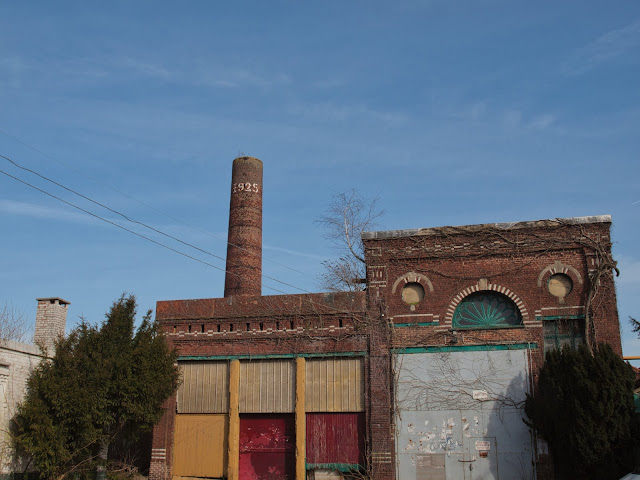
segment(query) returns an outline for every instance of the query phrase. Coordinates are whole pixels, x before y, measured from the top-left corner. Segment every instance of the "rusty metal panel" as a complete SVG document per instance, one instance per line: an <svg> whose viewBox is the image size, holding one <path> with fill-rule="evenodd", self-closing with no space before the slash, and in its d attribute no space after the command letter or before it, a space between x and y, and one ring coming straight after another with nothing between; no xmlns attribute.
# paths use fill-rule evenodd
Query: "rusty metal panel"
<svg viewBox="0 0 640 480"><path fill-rule="evenodd" d="M523 410L517 406L523 403L529 390L529 351L524 349L492 350L486 351L464 346L454 351L398 354L395 359L396 383L395 410L397 479L413 479L440 478L455 479L470 478L469 465L473 467L473 478L492 479L503 478L534 478L535 450L529 429L523 421ZM490 445L487 457L479 457L480 445Z"/></svg>
<svg viewBox="0 0 640 480"><path fill-rule="evenodd" d="M446 480L445 457L445 453L439 454L416 454L416 480Z"/></svg>
<svg viewBox="0 0 640 480"><path fill-rule="evenodd" d="M305 406L307 412L359 412L364 411L364 364L362 358L324 358L322 359L307 359L306 366Z"/></svg>
<svg viewBox="0 0 640 480"><path fill-rule="evenodd" d="M240 380L239 403L240 413L294 413L295 401L295 364L289 360L265 360L263 361L248 361L240 363Z"/></svg>
<svg viewBox="0 0 640 480"><path fill-rule="evenodd" d="M240 442L239 477L243 480L295 480L295 416L291 414L246 414L240 416Z"/></svg>
<svg viewBox="0 0 640 480"><path fill-rule="evenodd" d="M176 418L174 436L174 448L173 471L174 476L185 477L200 477L221 478L226 475L226 463L228 420L228 416L223 414L177 414Z"/></svg>
<svg viewBox="0 0 640 480"><path fill-rule="evenodd" d="M365 439L365 418L364 413L306 413L306 450L307 464L339 464L364 465Z"/></svg>
<svg viewBox="0 0 640 480"><path fill-rule="evenodd" d="M177 393L177 413L224 413L228 412L229 381L228 376L228 361L204 361L200 362L191 361L179 363L182 376L182 382Z"/></svg>

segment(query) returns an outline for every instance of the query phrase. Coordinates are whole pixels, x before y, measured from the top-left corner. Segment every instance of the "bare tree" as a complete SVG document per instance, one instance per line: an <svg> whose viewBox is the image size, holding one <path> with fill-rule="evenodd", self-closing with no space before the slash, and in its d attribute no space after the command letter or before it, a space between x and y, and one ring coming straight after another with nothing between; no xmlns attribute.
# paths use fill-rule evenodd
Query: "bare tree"
<svg viewBox="0 0 640 480"><path fill-rule="evenodd" d="M324 262L325 271L320 277L320 287L332 291L355 291L363 289L365 276L365 268L364 249L361 238L361 233L376 226L376 222L385 212L378 207L379 196L368 198L364 197L359 191L353 189L345 192L333 194L329 205L324 215L315 220L325 228L324 238L328 239L339 255L337 259Z"/></svg>
<svg viewBox="0 0 640 480"><path fill-rule="evenodd" d="M27 320L23 314L16 309L13 305L6 303L0 309L0 341L10 341L25 342L30 329Z"/></svg>

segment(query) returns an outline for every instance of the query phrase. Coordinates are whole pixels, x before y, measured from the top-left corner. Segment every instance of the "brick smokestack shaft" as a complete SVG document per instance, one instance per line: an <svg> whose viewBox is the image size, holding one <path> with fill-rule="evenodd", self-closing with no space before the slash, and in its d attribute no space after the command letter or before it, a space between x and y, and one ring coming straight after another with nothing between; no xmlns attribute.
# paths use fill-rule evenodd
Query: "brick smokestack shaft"
<svg viewBox="0 0 640 480"><path fill-rule="evenodd" d="M263 165L261 160L251 157L240 157L235 159L233 163L230 204L228 240L224 297L239 295L261 295L262 241L262 197Z"/></svg>

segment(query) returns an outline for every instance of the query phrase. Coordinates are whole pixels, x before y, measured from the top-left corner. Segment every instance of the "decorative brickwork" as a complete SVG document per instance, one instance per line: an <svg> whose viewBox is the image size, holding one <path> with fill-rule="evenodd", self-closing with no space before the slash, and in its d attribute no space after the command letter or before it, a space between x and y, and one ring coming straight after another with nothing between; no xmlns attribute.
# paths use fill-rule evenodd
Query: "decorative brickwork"
<svg viewBox="0 0 640 480"><path fill-rule="evenodd" d="M239 363L252 361L287 362L294 358L357 357L364 360L364 414L366 421L366 470L369 480L394 480L399 474L401 450L396 444L397 396L396 357L418 351L439 353L477 351L519 349L521 393L534 384L543 361L544 322L561 318L579 318L586 323L588 344L605 341L621 354L611 251L609 217L592 217L526 222L364 233L367 291L289 295L261 296L262 162L249 156L234 160L231 194L225 298L161 301L157 305L157 319L169 343L178 350L181 362L227 362L234 367L236 387L228 387L229 405L228 420L227 478L239 478L239 433L243 413L238 410ZM174 429L177 405L175 396L165 403L166 413L154 430L150 480L167 480L180 473L179 461L174 468ZM462 328L452 329L453 314L464 298L487 290L507 297L495 302L512 313L509 322L462 323ZM548 454L533 446L528 450L538 467L538 478L553 478ZM304 441L297 439L296 479L304 480ZM296 432L304 432L305 410L298 404ZM295 383L296 398L304 398L304 381ZM519 416L518 429L526 431L521 445L532 443ZM445 441L452 431L453 424L441 433ZM482 399L483 389L472 393ZM293 378L286 373L285 385Z"/></svg>
<svg viewBox="0 0 640 480"><path fill-rule="evenodd" d="M612 271L616 264L611 260L610 217L588 217L507 224L481 225L384 232L368 232L363 235L367 264L371 263L373 272L384 271L389 278L397 279L391 288L380 282L369 282L369 300L385 306L380 315L389 319L391 350L436 348L521 345L530 346L530 382L535 383L543 358L543 323L546 319L569 318L589 318L591 342L607 342L621 355L621 344ZM451 330L451 321L456 308L465 297L479 291L494 291L505 295L516 304L522 315L523 324L511 327ZM411 310L402 299L400 288L409 270L412 281L424 283L426 295L421 303ZM542 288L553 274L569 275L574 286L564 297L553 295L548 288ZM543 453L537 456L538 478L554 478L549 454ZM379 274L368 271L367 278L372 279ZM369 315L374 315L370 304Z"/></svg>
<svg viewBox="0 0 640 480"><path fill-rule="evenodd" d="M486 290L495 291L504 295L513 300L520 311L523 319L523 323L527 323L529 320L529 316L526 308L523 302L516 294L506 287L499 285L485 283L483 286L480 281L479 283L466 288L456 295L447 309L445 319L445 326L451 326L451 321L456 308L463 299L472 293Z"/></svg>

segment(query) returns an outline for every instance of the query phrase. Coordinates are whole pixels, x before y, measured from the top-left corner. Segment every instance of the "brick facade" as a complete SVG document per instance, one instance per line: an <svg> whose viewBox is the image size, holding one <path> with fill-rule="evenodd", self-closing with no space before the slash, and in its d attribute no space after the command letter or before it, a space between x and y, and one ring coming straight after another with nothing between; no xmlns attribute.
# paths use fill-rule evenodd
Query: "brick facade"
<svg viewBox="0 0 640 480"><path fill-rule="evenodd" d="M444 345L451 339L452 315L459 302L469 294L479 291L494 291L504 294L518 306L523 318L522 327L503 330L475 330L465 335L465 343L512 342L534 342L543 345L542 322L544 318L572 315L587 317L591 324L587 336L590 343L607 342L621 355L621 345L611 258L610 218L605 216L506 224L435 228L412 231L374 232L365 234L364 240L368 265L369 296L385 303L391 327L398 324L405 328L391 328L392 347L423 345ZM548 280L554 273L561 273L571 278L573 287L569 294L561 298L552 295L548 288ZM426 298L417 305L410 306L404 303L399 290L409 282L423 284Z"/></svg>
<svg viewBox="0 0 640 480"><path fill-rule="evenodd" d="M166 301L157 303L157 319L169 343L178 350L181 362L228 362L228 383L215 376L218 390L227 392L229 410L201 410L197 412L228 419L226 466L216 467L231 479L238 478L239 467L238 372L242 362L297 358L290 375L304 375L305 358L357 357L364 360L364 406L367 479L394 480L398 474L397 389L394 367L400 351L446 351L455 346L464 358L465 349L500 351L518 349L524 353L512 357L496 354L490 358L514 358L521 362L525 388L533 384L544 359L544 348L560 341L608 342L621 355L621 347L611 255L610 224L609 216L363 233L367 276L365 292L261 296L262 162L250 156L235 159L231 191L228 256L224 298ZM154 430L150 480L166 480L178 475L174 470L174 432L182 418L176 413L179 406L175 396L165 403L166 413ZM508 323L464 324L459 313L475 298L490 298L512 313ZM305 465L305 402L296 401L296 479L306 478ZM543 442L528 449L536 455L537 478L552 478L552 469ZM548 332L568 321L574 329L568 337ZM305 384L301 379L296 385L295 398L304 398ZM523 441L533 444L525 428ZM522 419L518 417L518 431L522 434ZM345 464L331 464L331 470Z"/></svg>
<svg viewBox="0 0 640 480"><path fill-rule="evenodd" d="M156 315L170 344L176 348L182 358L216 359L276 357L289 356L317 356L341 354L369 353L372 331L385 331L370 323L367 316L365 292L338 292L322 294L259 296L242 295L225 298L158 302ZM166 412L159 424L154 428L150 474L152 480L168 479L172 477L173 434L176 411L175 396L165 404ZM381 434L377 429L372 434L374 438L382 437L383 451L388 452L390 440L388 426L389 401L379 402L381 392L388 397L387 375L378 375L372 382L367 368L365 382L369 386L382 382L369 398L374 398L368 410L387 427ZM388 373L388 350L385 345L379 349L380 359L370 359L376 369L379 362ZM381 474L380 479L389 477Z"/></svg>
<svg viewBox="0 0 640 480"><path fill-rule="evenodd" d="M385 315L389 331L389 346L392 351L420 347L431 347L526 344L531 346L530 373L533 383L544 360L544 322L559 318L577 318L586 320L586 341L592 344L603 342L609 343L617 353L622 354L613 275L616 266L611 257L610 217L604 216L570 219L383 232L368 232L363 235L366 255L369 311L373 316L372 304ZM516 305L522 317L522 323L508 328L455 328L452 319L457 306L468 296L478 292L496 292L505 296ZM549 289L549 280L553 274L570 278L572 290L564 296L554 296ZM553 478L551 456L542 452L537 457L537 478ZM403 286L419 284L425 298L418 302L408 303L402 297Z"/></svg>

